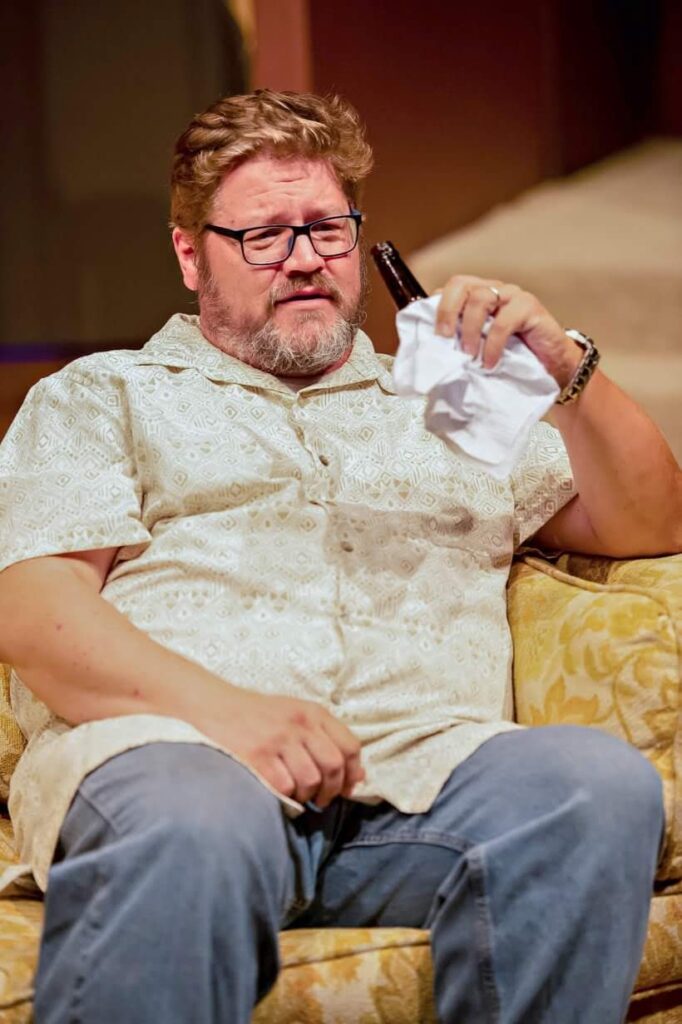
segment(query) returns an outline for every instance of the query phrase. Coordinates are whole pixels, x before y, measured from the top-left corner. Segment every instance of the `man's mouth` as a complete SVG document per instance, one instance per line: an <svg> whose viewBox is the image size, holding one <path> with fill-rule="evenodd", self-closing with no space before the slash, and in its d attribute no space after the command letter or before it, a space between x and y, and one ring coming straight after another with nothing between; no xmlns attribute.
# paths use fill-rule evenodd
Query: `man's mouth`
<svg viewBox="0 0 682 1024"><path fill-rule="evenodd" d="M332 301L332 297L330 293L319 289L302 289L284 298L277 301L276 305L296 303L302 303L328 301Z"/></svg>

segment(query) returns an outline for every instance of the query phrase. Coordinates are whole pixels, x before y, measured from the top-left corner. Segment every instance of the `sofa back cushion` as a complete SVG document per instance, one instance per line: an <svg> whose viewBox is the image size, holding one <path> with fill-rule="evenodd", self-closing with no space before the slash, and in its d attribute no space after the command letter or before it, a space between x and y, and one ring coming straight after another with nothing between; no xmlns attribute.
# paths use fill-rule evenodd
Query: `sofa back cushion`
<svg viewBox="0 0 682 1024"><path fill-rule="evenodd" d="M624 562L564 555L555 565L531 556L514 566L510 579L508 608L514 643L514 687L516 720L530 726L563 723L592 726L618 736L637 748L657 769L663 782L667 821L667 842L657 878L669 880L682 878L682 688L680 680L680 660L682 589L682 556Z"/></svg>

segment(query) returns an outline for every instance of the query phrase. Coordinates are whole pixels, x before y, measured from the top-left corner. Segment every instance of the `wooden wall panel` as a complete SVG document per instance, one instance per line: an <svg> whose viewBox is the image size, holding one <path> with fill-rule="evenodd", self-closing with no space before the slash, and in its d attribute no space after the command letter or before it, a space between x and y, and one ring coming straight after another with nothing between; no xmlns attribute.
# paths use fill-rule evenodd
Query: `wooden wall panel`
<svg viewBox="0 0 682 1024"><path fill-rule="evenodd" d="M660 45L656 78L657 97L655 126L659 131L671 134L682 135L682 5L679 0L664 0L661 21Z"/></svg>
<svg viewBox="0 0 682 1024"><path fill-rule="evenodd" d="M255 22L255 44L252 64L251 87L279 90L309 91L313 88L309 12L309 0L255 0L254 6Z"/></svg>
<svg viewBox="0 0 682 1024"><path fill-rule="evenodd" d="M339 91L356 105L366 123L377 163L367 187L364 204L367 215L366 236L369 241L390 238L404 253L468 221L541 179L546 170L545 127L548 120L542 3L529 0L508 4L491 0L483 11L476 5L426 0L416 3L405 0L345 0L342 18L335 0L315 0L310 7L314 83L317 91ZM393 311L378 282L371 300L367 327L377 347L386 352L394 349Z"/></svg>
<svg viewBox="0 0 682 1024"><path fill-rule="evenodd" d="M660 48L663 61L661 95L673 96L680 69L680 6L677 0L650 0L624 5L618 0L488 0L484 6L438 0L346 0L341 9L335 0L311 0L310 23L314 84L316 91L338 90L355 104L366 121L376 155L376 168L366 190L367 239L391 238L405 253L466 223L545 178L571 171L634 141L657 125L656 66ZM370 302L368 329L379 349L390 352L395 345L393 311L378 282ZM679 106L667 99L667 123L673 125Z"/></svg>

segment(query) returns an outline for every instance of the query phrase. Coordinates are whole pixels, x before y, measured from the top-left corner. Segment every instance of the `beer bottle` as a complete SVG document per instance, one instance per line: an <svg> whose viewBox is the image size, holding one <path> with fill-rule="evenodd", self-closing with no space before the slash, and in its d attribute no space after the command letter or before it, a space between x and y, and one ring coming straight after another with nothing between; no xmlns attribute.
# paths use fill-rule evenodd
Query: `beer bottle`
<svg viewBox="0 0 682 1024"><path fill-rule="evenodd" d="M402 259L398 251L390 241L376 243L371 249L371 254L380 273L398 309L402 309L411 302L427 296L426 292L416 279Z"/></svg>

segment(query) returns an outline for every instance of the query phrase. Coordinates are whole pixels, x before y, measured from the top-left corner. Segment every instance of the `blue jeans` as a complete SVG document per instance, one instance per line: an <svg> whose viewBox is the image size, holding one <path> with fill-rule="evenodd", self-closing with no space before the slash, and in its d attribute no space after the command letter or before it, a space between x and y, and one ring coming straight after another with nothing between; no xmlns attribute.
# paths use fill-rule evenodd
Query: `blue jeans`
<svg viewBox="0 0 682 1024"><path fill-rule="evenodd" d="M411 926L431 929L436 1007L442 1024L616 1024L624 1019L645 939L650 897L664 821L660 780L636 750L596 730L561 725L503 734L488 741L452 773L430 812L407 816L385 803L370 807L337 798L326 810L288 821L275 797L225 754L197 745L155 743L115 757L85 778L64 822L46 899L46 920L36 983L35 1024L248 1024L254 1004L274 984L278 969L277 933L283 927Z"/></svg>

